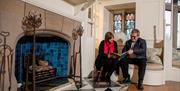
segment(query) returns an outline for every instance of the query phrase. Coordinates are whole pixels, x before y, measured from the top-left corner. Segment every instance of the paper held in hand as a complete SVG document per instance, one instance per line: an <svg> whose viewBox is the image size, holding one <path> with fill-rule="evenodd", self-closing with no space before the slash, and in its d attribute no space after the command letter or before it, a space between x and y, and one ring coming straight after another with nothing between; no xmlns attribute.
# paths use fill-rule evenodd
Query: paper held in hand
<svg viewBox="0 0 180 91"><path fill-rule="evenodd" d="M114 53L112 54L118 57L118 61L119 60L124 57L126 57L124 56L128 53L126 52L125 52L121 54L117 53Z"/></svg>

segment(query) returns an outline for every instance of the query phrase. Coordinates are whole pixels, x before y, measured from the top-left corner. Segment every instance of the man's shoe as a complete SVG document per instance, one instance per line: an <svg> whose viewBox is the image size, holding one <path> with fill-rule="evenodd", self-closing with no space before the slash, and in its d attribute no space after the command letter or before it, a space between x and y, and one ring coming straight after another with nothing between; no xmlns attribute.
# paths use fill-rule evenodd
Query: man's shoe
<svg viewBox="0 0 180 91"><path fill-rule="evenodd" d="M137 87L139 90L143 90L144 89L143 84L140 83L139 82Z"/></svg>
<svg viewBox="0 0 180 91"><path fill-rule="evenodd" d="M130 78L124 78L124 80L119 83L123 84L126 83L130 83L131 82Z"/></svg>

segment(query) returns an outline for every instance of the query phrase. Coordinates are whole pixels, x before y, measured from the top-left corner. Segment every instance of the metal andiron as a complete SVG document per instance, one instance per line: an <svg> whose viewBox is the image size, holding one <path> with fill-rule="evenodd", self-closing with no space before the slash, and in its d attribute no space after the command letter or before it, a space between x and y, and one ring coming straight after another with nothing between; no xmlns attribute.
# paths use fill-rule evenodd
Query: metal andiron
<svg viewBox="0 0 180 91"><path fill-rule="evenodd" d="M70 62L73 64L73 67L71 67L71 71L70 71L72 76L73 76L75 80L76 74L75 76L76 72L76 53L75 48L76 40L78 39L78 35L76 29L73 29L72 36L73 41L74 39L73 44L73 52L72 61L74 62ZM72 66L72 65L71 64L71 66Z"/></svg>
<svg viewBox="0 0 180 91"><path fill-rule="evenodd" d="M22 22L22 29L24 30L25 34L32 34L33 36L33 51L32 55L33 53L32 62L32 74L33 74L32 76L33 80L32 78L33 85L33 89L31 90L35 91L36 86L35 83L36 83L35 80L35 74L36 76L35 71L35 58L36 60L35 55L35 51L36 47L35 49L36 39L36 35L35 33L36 29L40 27L42 23L42 21L41 14L39 14L35 11L30 11L27 16L24 16ZM27 82L26 85L25 89L26 91L28 90L27 87ZM28 79L28 77L25 78Z"/></svg>
<svg viewBox="0 0 180 91"><path fill-rule="evenodd" d="M8 35L9 37L9 32L2 31L0 32L0 36L1 36L3 37L3 42L0 46L0 57L1 55L0 62L0 91L5 91L5 79L6 77L4 76L8 76L9 81L7 82L9 82L8 91L11 91L11 87L12 83L11 85L12 70L13 54L13 49L6 43L7 41L6 42ZM0 40L0 44L2 41L2 40ZM7 68L9 69L6 69ZM6 74L8 75L5 75Z"/></svg>

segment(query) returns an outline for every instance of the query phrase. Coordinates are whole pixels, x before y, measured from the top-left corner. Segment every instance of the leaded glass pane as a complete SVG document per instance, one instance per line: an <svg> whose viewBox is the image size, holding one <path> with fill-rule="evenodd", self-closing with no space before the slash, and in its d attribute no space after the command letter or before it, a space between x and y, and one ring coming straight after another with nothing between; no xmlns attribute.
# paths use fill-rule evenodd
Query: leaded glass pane
<svg viewBox="0 0 180 91"><path fill-rule="evenodd" d="M130 35L131 31L135 28L135 15L132 13L128 13L124 16L126 17L125 24L125 34L127 39L130 39Z"/></svg>
<svg viewBox="0 0 180 91"><path fill-rule="evenodd" d="M117 32L121 32L122 30L122 15L121 14L117 14L115 15L114 16L114 32L116 33Z"/></svg>

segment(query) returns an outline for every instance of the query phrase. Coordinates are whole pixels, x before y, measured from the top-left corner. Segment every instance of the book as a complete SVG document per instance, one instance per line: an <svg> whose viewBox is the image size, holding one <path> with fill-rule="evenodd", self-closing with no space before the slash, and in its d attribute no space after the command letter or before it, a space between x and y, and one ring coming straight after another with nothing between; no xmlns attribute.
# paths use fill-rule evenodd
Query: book
<svg viewBox="0 0 180 91"><path fill-rule="evenodd" d="M114 56L119 59L117 60L121 60L120 59L125 57L127 53L128 52L125 52L121 54L117 53L113 53L113 57Z"/></svg>
<svg viewBox="0 0 180 91"><path fill-rule="evenodd" d="M113 55L120 56L118 57L124 56L128 53L126 52L125 52L121 54L117 53L113 53Z"/></svg>

